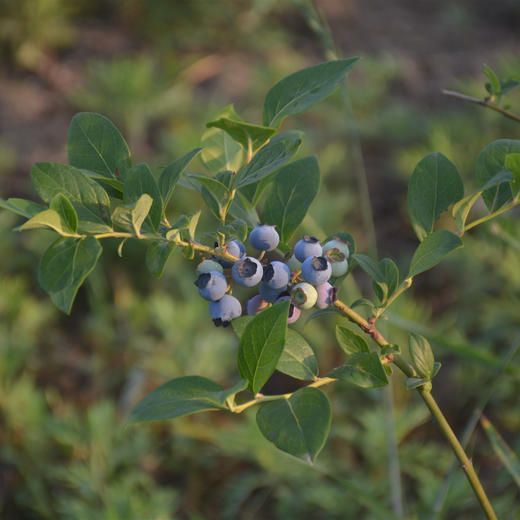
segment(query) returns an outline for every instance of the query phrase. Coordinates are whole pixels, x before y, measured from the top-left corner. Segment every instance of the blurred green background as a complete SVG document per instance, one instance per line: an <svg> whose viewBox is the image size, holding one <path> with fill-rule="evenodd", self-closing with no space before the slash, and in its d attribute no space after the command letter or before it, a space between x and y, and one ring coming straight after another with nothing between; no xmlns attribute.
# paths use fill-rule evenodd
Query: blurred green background
<svg viewBox="0 0 520 520"><path fill-rule="evenodd" d="M326 390L333 403L333 431L314 469L282 454L260 437L252 410L238 417L217 413L195 415L167 423L123 427L128 411L150 389L176 376L199 374L229 386L236 380L236 339L231 330L215 329L193 285L194 266L180 254L172 255L162 279L156 280L145 270L141 244L127 244L123 260L118 258L115 244L106 243L101 263L81 289L70 317L60 314L37 284L37 263L52 235L46 232L12 233L19 219L0 211L0 486L0 517L7 520L42 519L336 519L385 518L398 489L389 433L394 422L405 518L428 518L451 459L450 451L421 403L394 377L392 401L383 392L336 384ZM247 121L260 122L263 96L284 75L326 59L323 42L308 19L309 4L303 0L168 0L3 0L0 5L0 196L35 198L28 172L35 161L66 161L66 129L77 111L99 111L114 121L128 140L136 161L146 160L156 169L198 145L205 123L230 102ZM484 98L484 62L494 68L501 78L520 77L519 38L520 4L514 0L494 2L322 0L316 3L328 20L340 55L362 57L349 76L347 98L338 92L307 113L284 124L307 133L303 153L317 153L323 176L321 191L301 229L322 237L339 229L355 235L361 253L371 247L363 222L358 177L367 175L380 257L392 256L404 271L417 244L406 214L406 184L417 161L431 151L443 152L460 167L468 190L475 186L474 163L480 149L498 137L520 139L520 125L488 110L442 96L443 87ZM413 288L392 307L389 320L382 325L393 342L405 344L409 330L428 335L443 366L433 391L459 435L520 329L520 234L517 217L508 215L465 236L465 247L415 282ZM468 447L500 518L520 518L520 492L479 428ZM494 387L485 413L516 453L520 453L520 359L517 355ZM310 321L304 332L318 354L322 375L342 360L334 339L334 318ZM447 499L443 519L481 518L463 471L457 472ZM340 297L348 303L371 292L366 278L358 272L340 288ZM187 213L203 204L195 193L178 188L174 198L175 213ZM294 382L277 376L271 386L275 392L295 389ZM520 96L513 91L504 102L520 113Z"/></svg>

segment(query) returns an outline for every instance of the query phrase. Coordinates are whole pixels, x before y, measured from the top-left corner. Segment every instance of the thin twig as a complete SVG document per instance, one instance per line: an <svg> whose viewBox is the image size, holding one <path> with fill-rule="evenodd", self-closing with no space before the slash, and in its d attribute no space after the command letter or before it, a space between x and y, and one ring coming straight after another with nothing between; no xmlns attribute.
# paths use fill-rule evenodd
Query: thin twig
<svg viewBox="0 0 520 520"><path fill-rule="evenodd" d="M506 110L497 105L490 102L486 99L477 98L470 96L457 92L443 89L442 92L444 95L458 99L464 101L476 104L483 106L500 113L506 117L520 123L520 116Z"/></svg>

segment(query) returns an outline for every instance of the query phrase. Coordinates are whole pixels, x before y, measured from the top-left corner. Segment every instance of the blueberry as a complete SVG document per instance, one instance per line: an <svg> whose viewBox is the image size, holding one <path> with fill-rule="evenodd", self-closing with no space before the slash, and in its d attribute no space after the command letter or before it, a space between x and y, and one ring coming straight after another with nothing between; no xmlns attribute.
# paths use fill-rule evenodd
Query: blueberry
<svg viewBox="0 0 520 520"><path fill-rule="evenodd" d="M316 287L318 295L316 305L319 309L324 309L334 304L337 298L337 288L327 282Z"/></svg>
<svg viewBox="0 0 520 520"><path fill-rule="evenodd" d="M313 236L305 235L302 239L295 244L293 252L297 260L303 263L307 257L314 256L320 256L322 253L322 248L320 243L318 239Z"/></svg>
<svg viewBox="0 0 520 520"><path fill-rule="evenodd" d="M296 285L292 288L291 293L292 301L294 305L301 309L308 309L312 308L315 304L317 300L317 292L314 286L306 282L303 282Z"/></svg>
<svg viewBox="0 0 520 520"><path fill-rule="evenodd" d="M223 272L223 268L220 264L213 260L207 259L205 260L204 260L197 266L196 271L197 275L199 275L203 273L207 273L211 271L217 271L222 273Z"/></svg>
<svg viewBox="0 0 520 520"><path fill-rule="evenodd" d="M346 274L348 270L348 261L344 253L343 253L337 248L333 248L325 250L323 256L325 256L331 265L331 275L334 277L338 277L342 276Z"/></svg>
<svg viewBox="0 0 520 520"><path fill-rule="evenodd" d="M205 299L213 301L220 300L224 295L228 287L228 283L224 275L217 271L211 271L209 272L200 274L195 283L199 290L200 295Z"/></svg>
<svg viewBox="0 0 520 520"><path fill-rule="evenodd" d="M307 258L302 264L302 276L305 281L315 286L320 285L326 282L330 279L332 270L330 262L324 256L313 256Z"/></svg>
<svg viewBox="0 0 520 520"><path fill-rule="evenodd" d="M288 318L287 323L290 324L295 322L299 318L301 314L301 310L298 308L291 302L289 309ZM277 303L285 300L290 299L290 296L284 296L279 298L278 298L275 303Z"/></svg>
<svg viewBox="0 0 520 520"><path fill-rule="evenodd" d="M232 275L235 281L242 286L251 287L255 286L262 280L263 272L263 268L260 262L256 259L252 257L246 257L234 263L232 270Z"/></svg>
<svg viewBox="0 0 520 520"><path fill-rule="evenodd" d="M217 301L212 301L209 306L209 312L216 326L222 325L224 327L228 326L231 320L239 317L242 313L242 308L238 299L231 295L225 295Z"/></svg>
<svg viewBox="0 0 520 520"><path fill-rule="evenodd" d="M322 253L325 257L326 251L333 249L337 249L344 254L347 260L348 260L350 253L349 244L337 237L333 237L333 240L327 242L323 247Z"/></svg>
<svg viewBox="0 0 520 520"><path fill-rule="evenodd" d="M263 310L268 306L268 302L265 301L260 295L256 295L247 301L246 306L247 314L252 316L256 315Z"/></svg>
<svg viewBox="0 0 520 520"><path fill-rule="evenodd" d="M279 235L274 226L272 226L265 224L263 224L258 226L252 230L249 236L249 241L252 247L258 250L263 251L270 251L276 248L280 241Z"/></svg>
<svg viewBox="0 0 520 520"><path fill-rule="evenodd" d="M278 261L274 261L267 265L264 269L262 280L264 282L270 287L274 289L278 289L285 288L288 284L290 280L291 273L289 267L285 263Z"/></svg>
<svg viewBox="0 0 520 520"><path fill-rule="evenodd" d="M233 240L225 245L226 250L229 254L234 256L238 258L242 258L246 254L246 250L245 245L237 240ZM228 268L232 267L235 262L230 261L222 258L218 258L217 261L223 268Z"/></svg>
<svg viewBox="0 0 520 520"><path fill-rule="evenodd" d="M270 287L264 282L262 282L259 287L259 295L267 302L271 303L275 302L278 297L283 293L286 288L285 287L280 289L274 289Z"/></svg>

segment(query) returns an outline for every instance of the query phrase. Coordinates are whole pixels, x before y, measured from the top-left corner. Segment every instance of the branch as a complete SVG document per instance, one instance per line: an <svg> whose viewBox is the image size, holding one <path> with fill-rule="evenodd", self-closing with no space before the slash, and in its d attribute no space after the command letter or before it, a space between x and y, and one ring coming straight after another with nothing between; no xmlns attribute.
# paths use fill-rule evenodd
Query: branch
<svg viewBox="0 0 520 520"><path fill-rule="evenodd" d="M443 89L442 92L445 95L464 101L469 102L483 106L500 113L506 117L520 123L520 116L517 115L502 108L495 104L491 103L486 99L482 99L469 96L457 92Z"/></svg>
<svg viewBox="0 0 520 520"><path fill-rule="evenodd" d="M469 482L488 519L493 520L497 520L496 516L471 461L466 454L463 447L458 440L431 393L423 387L418 387L417 391L436 420L445 437L448 441L467 476ZM383 347L389 344L382 334L374 327L373 317L370 321L365 320L362 316L339 300L337 300L334 305L350 320L360 327L366 334L370 335L379 346ZM414 371L405 359L398 354L393 354L393 363L408 377L414 377Z"/></svg>

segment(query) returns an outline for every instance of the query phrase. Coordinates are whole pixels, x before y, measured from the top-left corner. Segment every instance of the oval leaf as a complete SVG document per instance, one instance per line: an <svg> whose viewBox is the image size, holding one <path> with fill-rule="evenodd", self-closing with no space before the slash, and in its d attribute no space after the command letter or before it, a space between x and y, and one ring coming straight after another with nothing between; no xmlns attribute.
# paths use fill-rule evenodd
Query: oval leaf
<svg viewBox="0 0 520 520"><path fill-rule="evenodd" d="M56 292L68 286L79 286L94 267L101 253L102 248L98 240L93 237L88 237L84 239L66 238L60 238L51 245L44 254L40 263L39 270L39 281L43 289L49 292Z"/></svg>
<svg viewBox="0 0 520 520"><path fill-rule="evenodd" d="M282 139L273 140L267 144L256 153L248 164L247 164L240 170L235 179L235 187L240 188L258 182L278 169L291 159L298 149L301 144L302 140L300 135L289 134L286 138Z"/></svg>
<svg viewBox="0 0 520 520"><path fill-rule="evenodd" d="M316 357L312 348L308 343L303 336L293 329L287 328L285 346L275 369L297 379L304 380L313 380L318 374L318 365ZM253 318L253 316L243 316L232 321L232 327L239 338L241 337L247 325Z"/></svg>
<svg viewBox="0 0 520 520"><path fill-rule="evenodd" d="M262 405L257 412L256 420L261 433L279 449L294 456L304 460L309 463L313 463L326 441L330 431L331 419L331 410L329 401L326 395L319 389L307 387L296 391L288 398L272 401Z"/></svg>
<svg viewBox="0 0 520 520"><path fill-rule="evenodd" d="M101 114L83 112L75 115L72 120L69 129L67 142L69 163L77 168L89 170L96 172L107 178L117 177L117 172L123 176L131 166L131 153L125 140L113 123Z"/></svg>
<svg viewBox="0 0 520 520"><path fill-rule="evenodd" d="M520 140L500 139L487 145L480 153L477 158L476 165L476 174L479 183L482 187L496 175L501 172L506 168L505 162L507 154L520 152ZM486 205L490 212L497 210L512 198L512 192L510 184L503 183L485 190L482 196Z"/></svg>
<svg viewBox="0 0 520 520"><path fill-rule="evenodd" d="M457 167L441 153L436 152L428 155L419 162L415 168L408 185L408 207L412 225L420 240L432 232L435 221L439 218L440 214L463 197L464 193L463 183Z"/></svg>
<svg viewBox="0 0 520 520"><path fill-rule="evenodd" d="M446 230L439 230L430 235L419 245L412 258L409 271L407 278L412 277L433 267L439 263L443 258L451 252L463 246L462 240L454 234Z"/></svg>
<svg viewBox="0 0 520 520"><path fill-rule="evenodd" d="M172 195L181 174L194 157L203 149L201 148L196 148L168 165L164 169L161 174L159 180L159 187L163 202L163 206L166 207L171 199Z"/></svg>
<svg viewBox="0 0 520 520"><path fill-rule="evenodd" d="M0 208L5 209L14 213L25 217L29 219L33 217L37 214L45 210L45 207L32 201L27 200L19 198L10 198L6 200L0 199Z"/></svg>
<svg viewBox="0 0 520 520"><path fill-rule="evenodd" d="M159 278L163 273L166 263L174 248L174 244L168 241L154 241L148 247L146 253L146 264L148 269L155 277Z"/></svg>
<svg viewBox="0 0 520 520"><path fill-rule="evenodd" d="M422 336L418 334L411 334L409 338L409 352L412 364L418 375L423 378L430 379L434 378L434 356L429 342Z"/></svg>
<svg viewBox="0 0 520 520"><path fill-rule="evenodd" d="M254 394L258 393L275 370L283 350L286 338L288 313L290 301L283 301L263 311L252 319L247 325L241 337L238 353L238 366L241 377L247 379L250 389Z"/></svg>
<svg viewBox="0 0 520 520"><path fill-rule="evenodd" d="M148 219L153 229L157 229L162 218L163 210L161 195L156 182L147 164L141 163L128 170L127 177L124 185L123 200L125 204L133 204L137 202L143 194L149 195L153 201L149 212Z"/></svg>
<svg viewBox="0 0 520 520"><path fill-rule="evenodd" d="M277 227L282 243L288 243L290 239L304 218L312 202L318 193L320 181L320 172L316 156L310 156L295 161L281 168L275 177L271 191L266 201L263 213L264 221Z"/></svg>
<svg viewBox="0 0 520 520"><path fill-rule="evenodd" d="M187 376L171 380L155 389L141 400L131 412L128 423L132 423L170 419L203 411L226 409L225 401L229 395L220 385L208 379L198 376Z"/></svg>
<svg viewBox="0 0 520 520"><path fill-rule="evenodd" d="M354 65L358 58L330 61L295 72L280 81L270 89L265 98L263 110L263 122L265 126L272 127L280 125L285 117L302 113L333 92L338 84L346 75Z"/></svg>
<svg viewBox="0 0 520 520"><path fill-rule="evenodd" d="M329 373L328 377L334 378L350 382L358 386L366 388L374 388L384 386L388 384L387 376L383 366L377 353L373 352L363 352L350 355L346 364L336 368Z"/></svg>
<svg viewBox="0 0 520 520"><path fill-rule="evenodd" d="M34 188L43 201L49 203L58 194L63 194L71 203L76 211L78 218L78 229L80 233L99 233L111 231L109 215L110 201L108 194L98 183L91 179L78 169L66 164L50 163L35 163L31 170L31 176Z"/></svg>
<svg viewBox="0 0 520 520"><path fill-rule="evenodd" d="M336 336L338 343L344 352L348 355L354 354L358 353L369 352L369 348L367 342L360 336L354 333L350 330L345 327L338 325L336 327Z"/></svg>
<svg viewBox="0 0 520 520"><path fill-rule="evenodd" d="M61 193L57 193L53 198L50 203L50 209L56 211L60 216L65 224L65 227L69 232L76 233L78 226L78 217L76 212L70 201Z"/></svg>

